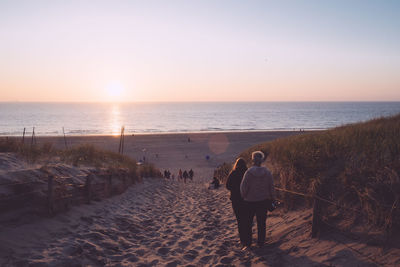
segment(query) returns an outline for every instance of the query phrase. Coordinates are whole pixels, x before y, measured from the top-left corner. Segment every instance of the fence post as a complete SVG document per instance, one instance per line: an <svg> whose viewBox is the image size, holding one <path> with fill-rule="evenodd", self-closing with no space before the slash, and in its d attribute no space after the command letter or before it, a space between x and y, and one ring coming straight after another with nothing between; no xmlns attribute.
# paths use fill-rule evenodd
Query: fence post
<svg viewBox="0 0 400 267"><path fill-rule="evenodd" d="M31 147L32 147L34 143L35 133L35 127L33 127L31 141Z"/></svg>
<svg viewBox="0 0 400 267"><path fill-rule="evenodd" d="M112 175L110 171L108 169L106 172L106 184L107 192L106 190L107 196L108 197L109 197L113 194L111 194Z"/></svg>
<svg viewBox="0 0 400 267"><path fill-rule="evenodd" d="M54 176L52 174L48 174L48 214L51 215L54 213L54 201L53 188L53 184Z"/></svg>
<svg viewBox="0 0 400 267"><path fill-rule="evenodd" d="M90 174L89 173L86 177L86 188L87 198L87 202L89 205L91 200L91 196L92 190L91 189L92 175Z"/></svg>
<svg viewBox="0 0 400 267"><path fill-rule="evenodd" d="M25 134L26 128L24 127L22 140L22 144L24 144Z"/></svg>
<svg viewBox="0 0 400 267"><path fill-rule="evenodd" d="M64 127L62 127L64 140L65 148L66 150L67 148L67 143L65 134Z"/></svg>
<svg viewBox="0 0 400 267"><path fill-rule="evenodd" d="M120 141L119 145L119 149L118 153L121 154L123 154L124 146L124 129L125 129L123 125L121 128Z"/></svg>
<svg viewBox="0 0 400 267"><path fill-rule="evenodd" d="M121 154L125 153L124 152L124 134L125 128L123 125L122 132L122 143Z"/></svg>
<svg viewBox="0 0 400 267"><path fill-rule="evenodd" d="M320 200L315 196L317 196L315 193L314 198L313 214L312 223L312 230L311 234L312 238L316 238L318 235L320 231Z"/></svg>

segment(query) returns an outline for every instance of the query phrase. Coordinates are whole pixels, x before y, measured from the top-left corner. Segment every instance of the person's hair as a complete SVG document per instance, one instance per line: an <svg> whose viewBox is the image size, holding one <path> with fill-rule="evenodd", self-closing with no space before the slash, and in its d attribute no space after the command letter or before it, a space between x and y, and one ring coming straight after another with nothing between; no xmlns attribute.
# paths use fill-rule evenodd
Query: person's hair
<svg viewBox="0 0 400 267"><path fill-rule="evenodd" d="M252 160L254 163L255 164L260 164L264 161L266 157L262 151L255 151L253 152L252 153L252 157L251 155Z"/></svg>
<svg viewBox="0 0 400 267"><path fill-rule="evenodd" d="M232 170L233 171L240 171L244 173L247 169L247 166L245 160L242 158L238 158L234 164Z"/></svg>

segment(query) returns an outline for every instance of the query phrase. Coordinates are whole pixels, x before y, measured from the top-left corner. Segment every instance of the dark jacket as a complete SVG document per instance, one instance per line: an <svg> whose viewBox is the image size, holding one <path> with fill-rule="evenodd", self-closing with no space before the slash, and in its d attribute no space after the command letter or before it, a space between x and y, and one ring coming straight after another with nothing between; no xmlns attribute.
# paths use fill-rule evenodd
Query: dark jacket
<svg viewBox="0 0 400 267"><path fill-rule="evenodd" d="M240 189L240 185L242 181L243 177L244 174L246 170L233 170L229 175L226 183L226 187L231 193L231 194L230 198L232 202L239 202L243 201L243 198L241 196Z"/></svg>

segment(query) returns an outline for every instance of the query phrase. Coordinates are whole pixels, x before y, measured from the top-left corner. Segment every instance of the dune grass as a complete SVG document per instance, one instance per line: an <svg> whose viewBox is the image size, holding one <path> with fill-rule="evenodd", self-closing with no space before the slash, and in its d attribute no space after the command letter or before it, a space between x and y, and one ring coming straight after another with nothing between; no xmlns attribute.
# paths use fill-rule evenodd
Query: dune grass
<svg viewBox="0 0 400 267"><path fill-rule="evenodd" d="M61 162L77 166L90 166L98 168L103 168L114 169L123 168L128 169L130 173L143 177L161 177L161 172L151 164L143 164L138 166L136 161L128 156L100 149L92 145L86 144L79 145L68 149L63 150L54 148L51 143L47 143L40 145L30 145L22 144L18 138L0 138L0 152L11 152L16 153L29 163L47 162L55 159Z"/></svg>
<svg viewBox="0 0 400 267"><path fill-rule="evenodd" d="M367 122L348 125L321 132L309 133L288 137L257 145L243 152L240 156L250 163L251 151L260 150L269 155L267 164L273 171L277 186L299 192L310 194L315 194L344 206L350 206L358 210L365 215L369 223L390 231L395 229L400 230L400 214L399 210L400 202L400 114L392 117L375 119ZM357 221L359 216L356 212L346 217L343 210L328 205L322 209L326 217L338 219L351 219L353 223L346 225L350 227ZM286 197L288 208L294 208L312 203L313 202L294 197Z"/></svg>

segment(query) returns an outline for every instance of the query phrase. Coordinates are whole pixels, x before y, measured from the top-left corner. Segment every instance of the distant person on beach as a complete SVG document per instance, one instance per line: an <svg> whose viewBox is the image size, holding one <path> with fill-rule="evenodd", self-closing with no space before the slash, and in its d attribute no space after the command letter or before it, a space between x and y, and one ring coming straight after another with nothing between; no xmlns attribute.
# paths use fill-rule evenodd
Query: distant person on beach
<svg viewBox="0 0 400 267"><path fill-rule="evenodd" d="M191 169L190 168L188 175L189 173L189 177L191 181L193 181L194 173L195 172Z"/></svg>
<svg viewBox="0 0 400 267"><path fill-rule="evenodd" d="M240 185L243 179L243 177L247 169L246 163L243 158L238 158L235 163L231 171L228 176L226 184L226 188L230 191L230 199L232 203L232 207L237 220L238 231L239 233L240 241L243 246L248 246L248 238L246 234L245 234L248 227L246 224L248 220L247 208L246 207L243 199L240 192Z"/></svg>
<svg viewBox="0 0 400 267"><path fill-rule="evenodd" d="M182 179L182 171L183 170L179 169L178 178L180 182Z"/></svg>
<svg viewBox="0 0 400 267"><path fill-rule="evenodd" d="M170 179L170 176L171 174L169 170L165 170L164 173L165 178Z"/></svg>
<svg viewBox="0 0 400 267"><path fill-rule="evenodd" d="M212 186L215 188L213 189L218 189L220 185L220 183L217 177L216 178L214 175L213 180L210 185L210 187Z"/></svg>
<svg viewBox="0 0 400 267"><path fill-rule="evenodd" d="M252 240L252 226L254 215L256 216L257 222L258 238L257 243L260 248L265 244L266 228L267 210L271 207L275 194L272 173L265 167L261 167L262 162L267 158L262 151L254 151L252 155L253 166L246 171L240 186L240 191L248 210L247 230L244 232L247 236L244 249L251 246Z"/></svg>
<svg viewBox="0 0 400 267"><path fill-rule="evenodd" d="M183 175L184 183L186 183L186 179L187 180L189 176L187 171L185 170L184 169Z"/></svg>

